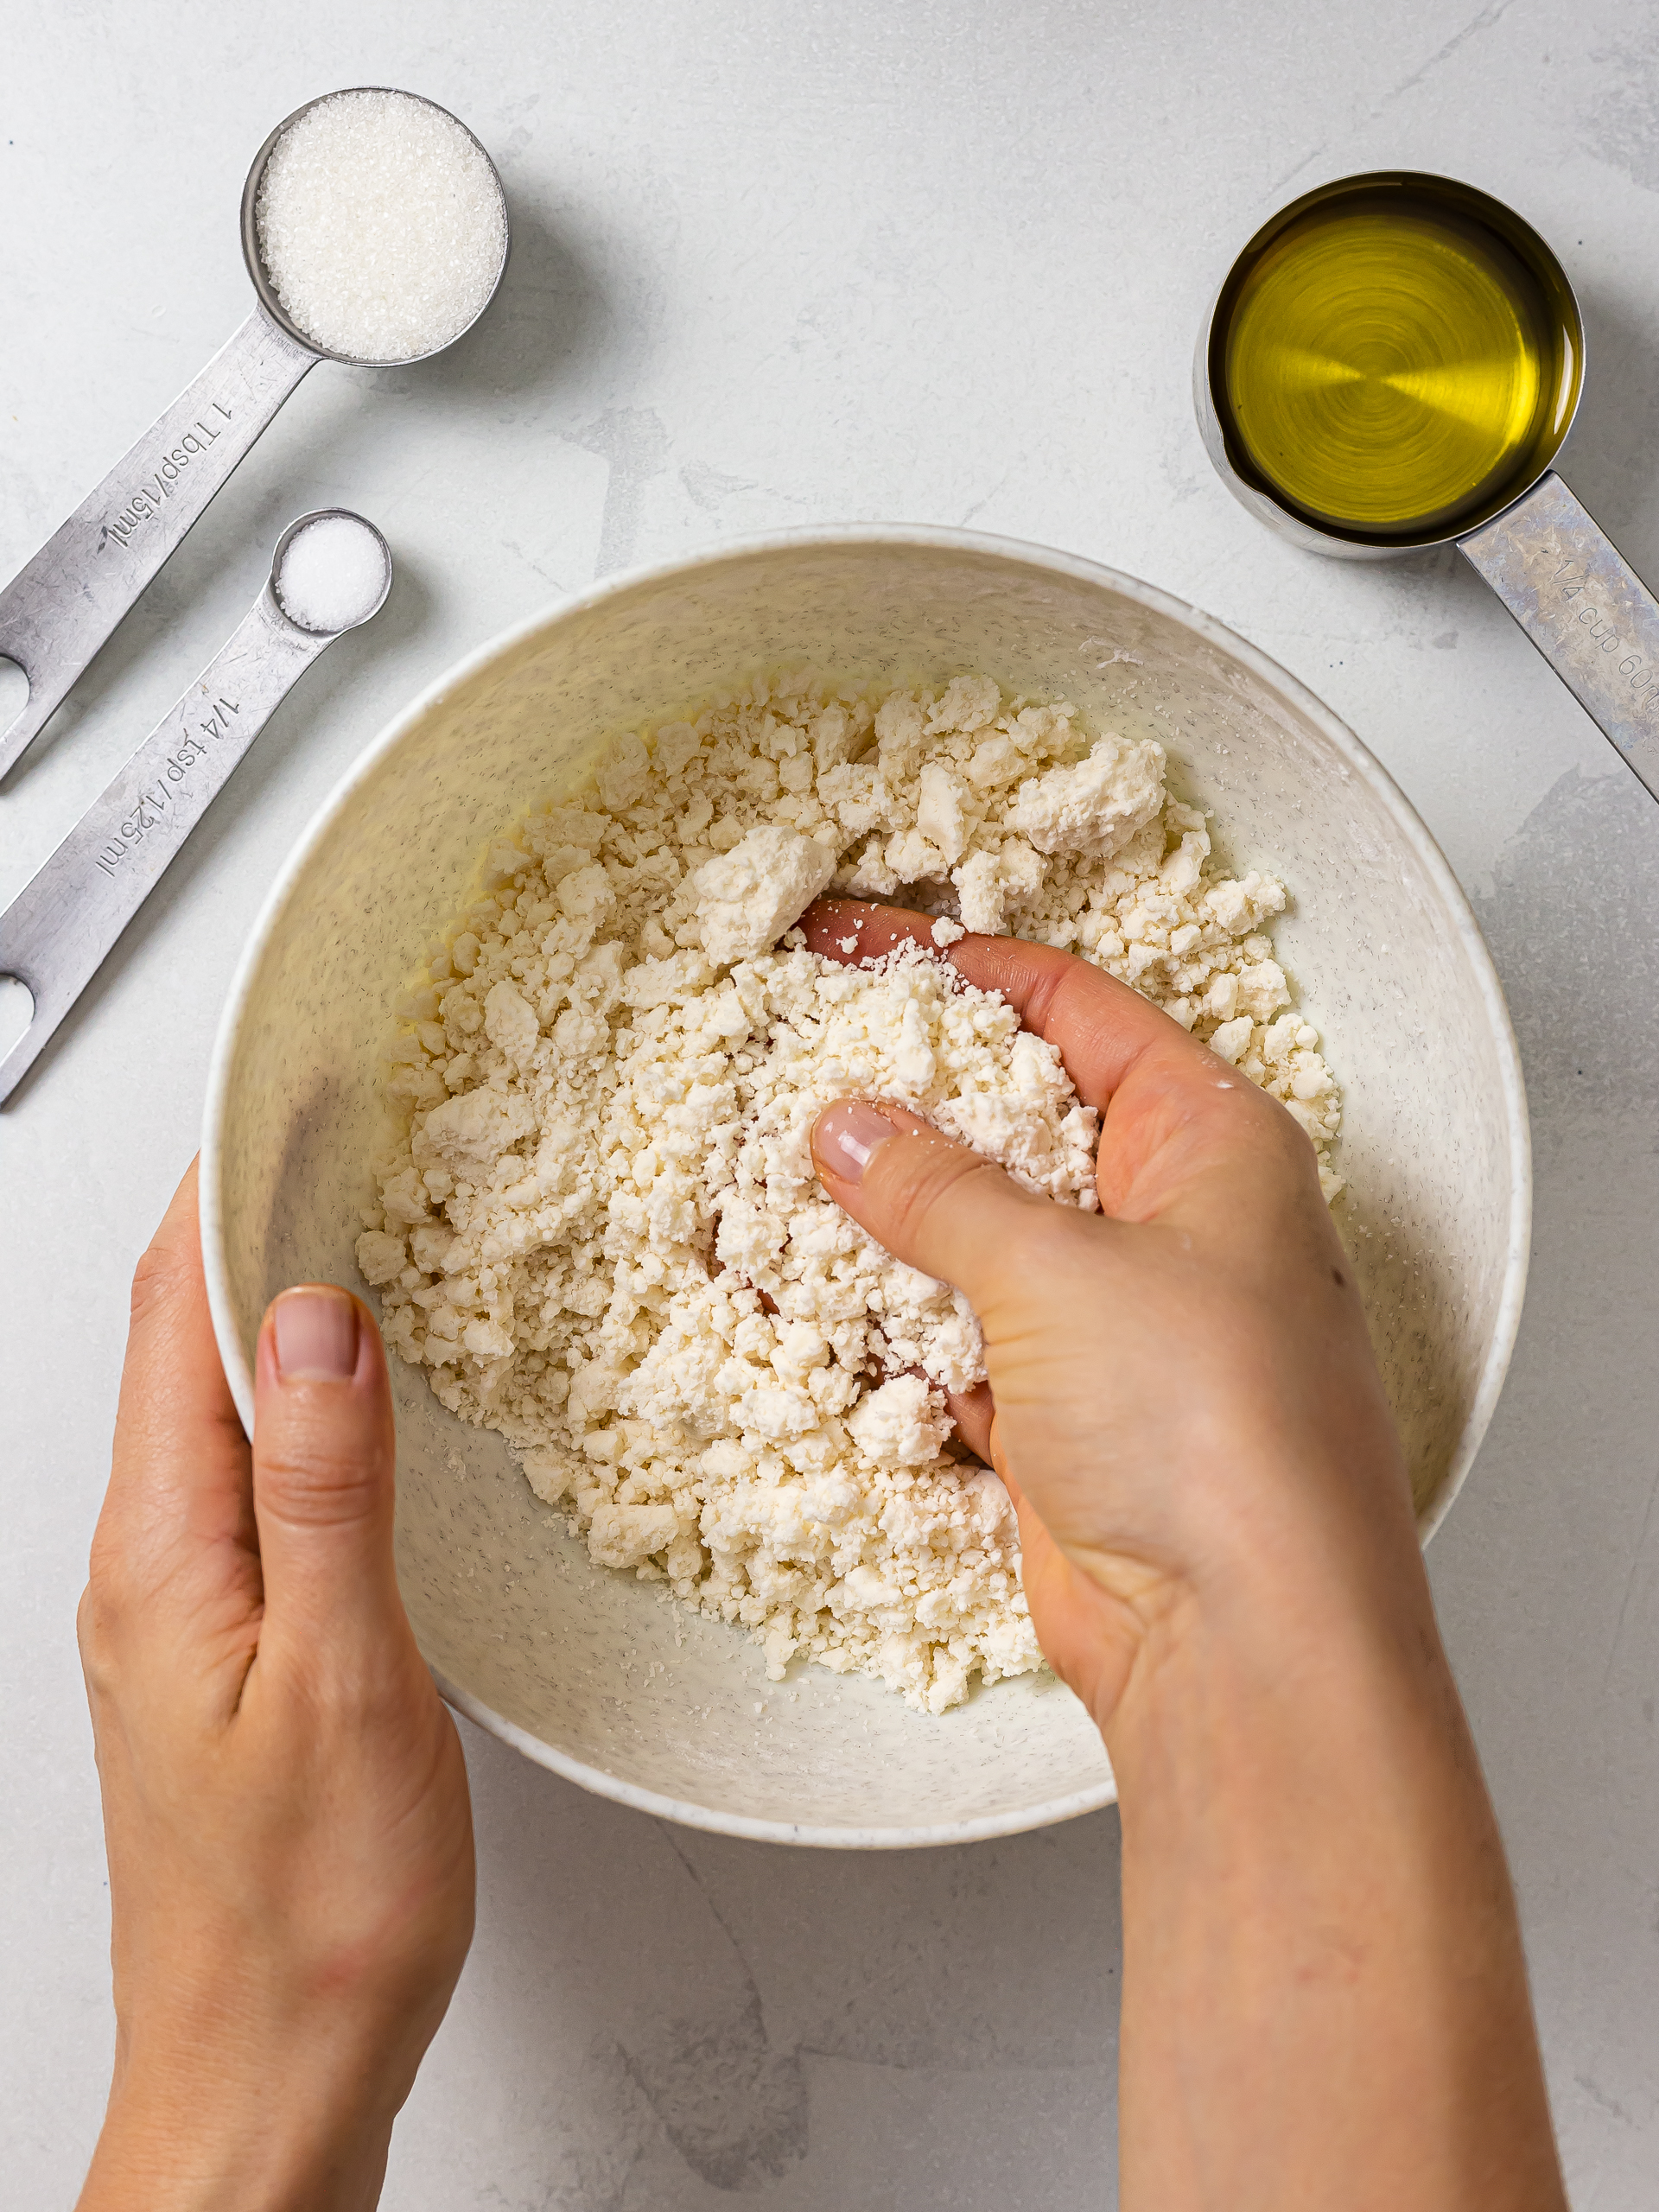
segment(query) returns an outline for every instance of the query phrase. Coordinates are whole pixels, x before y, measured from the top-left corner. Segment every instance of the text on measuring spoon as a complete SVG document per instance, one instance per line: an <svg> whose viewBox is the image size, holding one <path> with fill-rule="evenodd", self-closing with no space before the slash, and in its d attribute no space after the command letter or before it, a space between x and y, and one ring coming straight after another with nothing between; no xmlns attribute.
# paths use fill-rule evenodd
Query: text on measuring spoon
<svg viewBox="0 0 1659 2212"><path fill-rule="evenodd" d="M163 454L152 476L141 486L118 516L105 524L104 535L124 546L140 525L158 513L173 495L176 481L194 459L206 452L222 433L221 428L200 418L177 445ZM232 411L220 402L215 402L209 412L229 423Z"/></svg>
<svg viewBox="0 0 1659 2212"><path fill-rule="evenodd" d="M119 824L117 835L96 857L97 866L107 875L113 875L121 863L151 830L163 823L175 808L174 793L168 788L183 784L197 764L209 756L203 738L229 736L232 719L241 712L238 704L222 697L214 702L206 719L200 725L200 734L186 735L175 753L168 756L156 783L140 794L130 815Z"/></svg>

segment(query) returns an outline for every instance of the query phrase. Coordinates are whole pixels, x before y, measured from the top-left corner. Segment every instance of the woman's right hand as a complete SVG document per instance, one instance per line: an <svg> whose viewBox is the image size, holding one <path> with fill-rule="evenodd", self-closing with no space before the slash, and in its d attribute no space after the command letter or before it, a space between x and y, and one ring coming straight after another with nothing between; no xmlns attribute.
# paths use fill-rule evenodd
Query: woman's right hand
<svg viewBox="0 0 1659 2212"><path fill-rule="evenodd" d="M898 1257L962 1289L983 1324L989 1383L957 1408L959 1429L1003 1474L1020 1509L1024 1586L1043 1650L1103 1727L1122 1792L1124 1953L1120 2055L1120 2199L1135 2212L1564 2212L1562 2195L1503 1853L1434 1620L1402 1464L1349 1264L1321 1197L1311 1146L1287 1112L1127 987L1052 948L968 936L949 955L967 982L1000 990L1059 1052L1083 1099L1102 1111L1097 1215L1027 1195L997 1168L891 1103L846 1100L819 1116L813 1145L825 1188ZM926 919L842 904L809 910L808 942L833 957L850 934L866 958L906 936L931 947Z"/></svg>
<svg viewBox="0 0 1659 2212"><path fill-rule="evenodd" d="M1322 1198L1312 1146L1289 1114L1142 997L1077 957L1017 940L968 936L951 947L950 961L969 983L1001 992L1060 1054L1084 1102L1102 1112L1096 1215L1028 1195L998 1168L890 1103L846 1101L822 1115L813 1137L818 1169L830 1192L899 1257L964 1291L984 1327L989 1382L956 1407L959 1429L1021 1499L1025 1588L1045 1653L1108 1728L1142 1648L1292 1591L1429 1618L1408 1485L1349 1263ZM834 957L850 934L867 959L903 938L932 947L926 920L886 909L823 901L805 919L810 945Z"/></svg>

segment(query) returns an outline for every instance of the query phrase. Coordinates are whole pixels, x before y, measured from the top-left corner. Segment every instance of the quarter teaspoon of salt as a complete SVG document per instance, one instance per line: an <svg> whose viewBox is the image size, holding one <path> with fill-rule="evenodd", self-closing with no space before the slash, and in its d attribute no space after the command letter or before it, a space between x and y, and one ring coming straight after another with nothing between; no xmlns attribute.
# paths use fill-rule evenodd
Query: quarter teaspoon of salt
<svg viewBox="0 0 1659 2212"><path fill-rule="evenodd" d="M322 516L298 531L283 550L274 580L274 592L285 614L299 626L315 633L335 634L365 621L376 611L388 588L387 556L379 535L359 518L344 513Z"/></svg>

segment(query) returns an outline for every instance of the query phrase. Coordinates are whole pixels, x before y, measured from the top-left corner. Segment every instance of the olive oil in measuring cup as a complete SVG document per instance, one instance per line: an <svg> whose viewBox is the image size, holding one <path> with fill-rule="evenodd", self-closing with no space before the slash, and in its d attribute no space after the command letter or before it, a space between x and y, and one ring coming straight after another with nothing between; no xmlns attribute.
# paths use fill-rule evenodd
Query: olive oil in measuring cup
<svg viewBox="0 0 1659 2212"><path fill-rule="evenodd" d="M1659 798L1659 602L1552 466L1573 421L1584 375L1583 325L1567 274L1535 231L1503 204L1460 181L1410 172L1375 172L1325 185L1281 210L1248 243L1223 283L1196 353L1194 397L1203 442L1226 486L1266 527L1306 550L1351 560L1378 560L1439 543L1452 544L1491 587L1656 800Z"/></svg>
<svg viewBox="0 0 1659 2212"><path fill-rule="evenodd" d="M1547 467L1573 415L1582 370L1582 339L1574 302L1543 242L1495 201L1446 180L1399 174L1356 179L1294 203L1251 241L1224 285L1209 334L1207 378L1228 459L1241 479L1317 529L1359 543L1400 548L1462 533L1509 505Z"/></svg>

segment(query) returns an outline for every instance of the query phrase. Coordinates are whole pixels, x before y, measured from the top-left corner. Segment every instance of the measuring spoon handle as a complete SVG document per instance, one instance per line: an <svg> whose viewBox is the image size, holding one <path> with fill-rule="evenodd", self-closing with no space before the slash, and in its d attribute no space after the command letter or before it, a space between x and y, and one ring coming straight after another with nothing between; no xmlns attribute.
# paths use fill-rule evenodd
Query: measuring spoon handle
<svg viewBox="0 0 1659 2212"><path fill-rule="evenodd" d="M1460 550L1488 583L1649 792L1659 799L1659 602L1560 477L1551 471L1520 501L1459 542Z"/></svg>
<svg viewBox="0 0 1659 2212"><path fill-rule="evenodd" d="M0 654L19 664L29 681L29 698L21 714L0 735L0 777L23 753L92 659L318 357L282 331L262 308L256 308L222 349L0 594Z"/></svg>
<svg viewBox="0 0 1659 2212"><path fill-rule="evenodd" d="M283 614L268 584L225 647L124 766L0 918L0 975L19 978L34 995L30 1027L0 1064L0 1104L3 1103L50 1038L297 677L334 639L302 630Z"/></svg>

